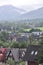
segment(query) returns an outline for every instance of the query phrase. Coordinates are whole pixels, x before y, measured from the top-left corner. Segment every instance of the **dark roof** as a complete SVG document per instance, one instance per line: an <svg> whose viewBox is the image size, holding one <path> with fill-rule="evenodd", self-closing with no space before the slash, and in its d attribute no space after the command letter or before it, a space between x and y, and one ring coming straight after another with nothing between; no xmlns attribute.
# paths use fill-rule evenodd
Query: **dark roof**
<svg viewBox="0 0 43 65"><path fill-rule="evenodd" d="M41 50L43 47L39 45L30 45L26 48L14 48L8 49L8 51L6 56L8 56L7 59L9 56L10 51L13 56L13 60L14 58L15 62L19 62L20 60L29 61L38 61L39 54L41 53Z"/></svg>
<svg viewBox="0 0 43 65"><path fill-rule="evenodd" d="M22 41L27 41L29 39L25 36L24 36L17 38L17 41L21 42Z"/></svg>
<svg viewBox="0 0 43 65"><path fill-rule="evenodd" d="M39 45L40 46L34 45L29 45L25 53L23 51L23 53L21 57L24 61L38 61L38 54L39 56L41 46ZM24 57L23 55L24 53Z"/></svg>

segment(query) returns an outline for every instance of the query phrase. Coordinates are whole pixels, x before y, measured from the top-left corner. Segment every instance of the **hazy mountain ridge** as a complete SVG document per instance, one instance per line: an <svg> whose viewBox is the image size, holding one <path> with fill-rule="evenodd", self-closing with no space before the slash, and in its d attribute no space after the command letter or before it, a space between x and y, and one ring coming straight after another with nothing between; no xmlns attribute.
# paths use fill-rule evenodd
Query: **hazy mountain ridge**
<svg viewBox="0 0 43 65"><path fill-rule="evenodd" d="M5 6L0 6L0 20L5 20L10 19L14 20L12 19L18 19L18 18L21 13L22 12L26 11L15 7L11 5L3 5Z"/></svg>
<svg viewBox="0 0 43 65"><path fill-rule="evenodd" d="M26 19L34 19L39 18L43 18L43 7L41 8L40 8L36 10L34 10L30 12L28 12L22 15L21 16L22 20L23 18Z"/></svg>
<svg viewBox="0 0 43 65"><path fill-rule="evenodd" d="M25 10L17 8L11 5L3 5L5 6L0 6L0 20L12 20L10 19L14 20L18 20L27 19L34 19L39 18L43 18L43 7L36 10L33 10L33 11L22 14L21 13L25 12Z"/></svg>

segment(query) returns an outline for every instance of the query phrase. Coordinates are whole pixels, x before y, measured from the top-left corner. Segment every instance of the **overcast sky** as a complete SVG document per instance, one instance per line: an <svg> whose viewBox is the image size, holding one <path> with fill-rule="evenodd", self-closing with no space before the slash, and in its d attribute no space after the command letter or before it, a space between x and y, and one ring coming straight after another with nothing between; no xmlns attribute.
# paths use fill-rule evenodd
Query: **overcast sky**
<svg viewBox="0 0 43 65"><path fill-rule="evenodd" d="M26 10L30 10L29 11L33 9L37 9L38 8L43 7L43 0L0 0L0 6L5 5L12 5L17 7L22 8Z"/></svg>

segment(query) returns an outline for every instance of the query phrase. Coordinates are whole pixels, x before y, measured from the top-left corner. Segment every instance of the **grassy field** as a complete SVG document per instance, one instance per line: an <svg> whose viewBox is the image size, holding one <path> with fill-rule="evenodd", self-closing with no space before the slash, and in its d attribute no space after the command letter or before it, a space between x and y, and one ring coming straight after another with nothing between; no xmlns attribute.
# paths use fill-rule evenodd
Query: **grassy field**
<svg viewBox="0 0 43 65"><path fill-rule="evenodd" d="M26 29L23 30L26 32L28 32L32 29L30 28ZM34 29L41 29L39 30L43 31L43 27L38 27Z"/></svg>
<svg viewBox="0 0 43 65"><path fill-rule="evenodd" d="M24 29L25 32L28 32L32 29L30 28L28 29Z"/></svg>
<svg viewBox="0 0 43 65"><path fill-rule="evenodd" d="M36 29L41 29L39 30L43 31L43 27L39 27Z"/></svg>

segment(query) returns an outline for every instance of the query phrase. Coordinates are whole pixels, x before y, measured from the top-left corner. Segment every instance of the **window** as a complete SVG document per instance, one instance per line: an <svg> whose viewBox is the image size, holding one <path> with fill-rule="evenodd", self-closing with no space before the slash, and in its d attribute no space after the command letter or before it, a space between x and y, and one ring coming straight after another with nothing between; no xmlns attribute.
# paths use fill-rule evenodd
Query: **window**
<svg viewBox="0 0 43 65"><path fill-rule="evenodd" d="M31 54L32 56L34 53L34 51L32 51Z"/></svg>
<svg viewBox="0 0 43 65"><path fill-rule="evenodd" d="M33 54L36 55L38 54L38 51L32 51L31 54L32 56Z"/></svg>
<svg viewBox="0 0 43 65"><path fill-rule="evenodd" d="M25 55L25 52L23 50L22 57Z"/></svg>
<svg viewBox="0 0 43 65"><path fill-rule="evenodd" d="M36 51L35 54L36 56L38 53L38 51Z"/></svg>

